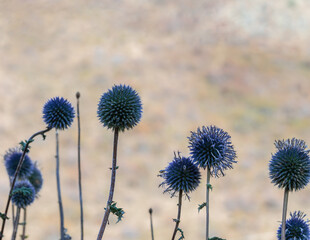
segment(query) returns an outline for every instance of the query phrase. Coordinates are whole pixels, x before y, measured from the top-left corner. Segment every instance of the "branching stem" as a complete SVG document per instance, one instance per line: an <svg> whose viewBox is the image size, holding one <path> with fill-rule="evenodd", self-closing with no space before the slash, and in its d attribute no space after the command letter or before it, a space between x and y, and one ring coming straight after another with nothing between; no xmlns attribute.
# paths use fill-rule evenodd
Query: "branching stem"
<svg viewBox="0 0 310 240"><path fill-rule="evenodd" d="M79 193L80 207L80 211L81 229L81 240L83 240L84 236L84 229L83 224L84 220L83 213L83 206L82 189L81 170L81 160L80 156L81 136L80 119L79 104L80 93L78 92L76 93L77 103L77 111L78 129L78 171L79 189Z"/></svg>
<svg viewBox="0 0 310 240"><path fill-rule="evenodd" d="M57 128L56 130L56 167L56 177L57 185L58 201L59 205L60 221L60 228L61 240L63 240L65 239L64 220L63 208L61 194L60 182L59 165L59 136Z"/></svg>
<svg viewBox="0 0 310 240"><path fill-rule="evenodd" d="M209 202L211 201L209 201L210 183L210 170L211 169L207 168L207 178L206 182L207 180L206 189L206 240L210 239L209 238L209 209L210 205Z"/></svg>
<svg viewBox="0 0 310 240"><path fill-rule="evenodd" d="M18 228L19 224L20 214L20 207L17 207L16 215L14 223L13 233L12 234L11 240L15 240L16 238Z"/></svg>
<svg viewBox="0 0 310 240"><path fill-rule="evenodd" d="M10 190L7 201L5 210L4 215L7 216L8 211L11 200L13 189L15 185L16 180L22 166L29 144L36 136L40 135L44 136L45 133L51 130L51 128L48 128L44 130L36 133L31 136L26 143L25 147L16 170L13 178ZM6 218L3 218L1 230L0 235L0 240L2 240L3 239L4 231L6 220Z"/></svg>
<svg viewBox="0 0 310 240"><path fill-rule="evenodd" d="M111 182L109 196L107 203L106 209L101 226L99 232L97 239L97 240L101 240L103 236L106 226L108 223L108 219L110 211L110 207L112 203L113 199L115 185L116 173L117 153L118 137L119 133L119 129L117 128L115 128L114 132L114 136L113 155L112 165Z"/></svg>
<svg viewBox="0 0 310 240"><path fill-rule="evenodd" d="M177 219L175 219L176 224L175 227L172 237L172 240L174 240L177 232L180 221L181 215L182 199L183 192L181 189L179 192L178 206L178 210Z"/></svg>
<svg viewBox="0 0 310 240"><path fill-rule="evenodd" d="M281 240L285 240L287 238L285 238L286 222L287 209L288 203L288 198L289 192L288 188L285 188L284 193L283 207L282 220L281 238Z"/></svg>
<svg viewBox="0 0 310 240"><path fill-rule="evenodd" d="M27 238L26 235L26 225L27 215L27 211L26 207L24 208L23 209L24 214L23 223L23 231L21 236L21 240L25 240Z"/></svg>

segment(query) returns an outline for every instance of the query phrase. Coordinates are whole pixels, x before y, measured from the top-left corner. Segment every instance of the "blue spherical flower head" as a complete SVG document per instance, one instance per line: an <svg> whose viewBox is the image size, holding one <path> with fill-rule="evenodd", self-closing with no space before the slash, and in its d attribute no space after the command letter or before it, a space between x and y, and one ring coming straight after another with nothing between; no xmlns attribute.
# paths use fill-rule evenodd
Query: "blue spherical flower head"
<svg viewBox="0 0 310 240"><path fill-rule="evenodd" d="M123 85L114 85L112 89L102 95L100 100L98 106L97 114L100 121L103 125L109 129L115 130L116 128L122 131L130 129L137 125L141 118L142 114L142 106L140 98L137 92L129 86Z"/></svg>
<svg viewBox="0 0 310 240"><path fill-rule="evenodd" d="M12 203L18 207L23 208L27 207L28 206L34 201L35 197L35 190L31 183L27 180L22 180L24 181L17 181L14 187L12 194Z"/></svg>
<svg viewBox="0 0 310 240"><path fill-rule="evenodd" d="M165 180L159 185L165 187L164 193L166 192L170 192L172 198L177 191L178 193L181 189L185 193L187 197L189 193L195 190L198 186L200 182L201 175L197 166L192 162L190 158L182 157L180 156L179 152L177 156L176 153L173 161L169 163L165 170L160 171L161 174L159 176Z"/></svg>
<svg viewBox="0 0 310 240"><path fill-rule="evenodd" d="M286 220L286 227L285 234L286 240L309 240L310 238L310 233L309 220L307 219L305 220L306 215L302 212L298 211L297 213L295 210L294 214L290 213L290 219ZM282 224L281 224L277 232L277 236L278 240L281 240L281 236Z"/></svg>
<svg viewBox="0 0 310 240"><path fill-rule="evenodd" d="M22 151L19 149L21 148L12 148L8 150L4 156L4 162L7 172L10 177L14 177L15 173L21 157L22 155ZM19 173L18 176L20 178L25 178L31 175L34 167L32 162L29 156L26 154L24 158L24 160Z"/></svg>
<svg viewBox="0 0 310 240"><path fill-rule="evenodd" d="M310 179L310 163L309 150L306 150L307 146L303 140L292 138L294 139L280 140L275 142L275 145L278 151L273 155L269 164L269 174L271 179L274 184L280 188L286 188L290 191L296 190L295 191L299 190L303 188L309 183Z"/></svg>
<svg viewBox="0 0 310 240"><path fill-rule="evenodd" d="M236 153L233 146L231 142L231 138L229 134L223 130L215 126L210 126L204 127L203 125L202 129L198 128L196 132L191 132L191 136L189 138L189 147L191 156L195 164L205 169L208 168L210 171L211 176L219 177L220 176L224 176L224 170L233 168L231 164L235 163Z"/></svg>
<svg viewBox="0 0 310 240"><path fill-rule="evenodd" d="M61 97L54 97L56 98L52 98L46 102L43 108L43 117L44 121L47 125L48 128L53 128L57 129L62 130L66 129L71 126L72 123L75 116L75 114L74 109L69 101Z"/></svg>
<svg viewBox="0 0 310 240"><path fill-rule="evenodd" d="M32 173L28 178L29 181L33 186L35 190L35 191L37 195L40 190L41 190L43 183L43 178L41 172L38 168L36 163L35 162L33 171Z"/></svg>

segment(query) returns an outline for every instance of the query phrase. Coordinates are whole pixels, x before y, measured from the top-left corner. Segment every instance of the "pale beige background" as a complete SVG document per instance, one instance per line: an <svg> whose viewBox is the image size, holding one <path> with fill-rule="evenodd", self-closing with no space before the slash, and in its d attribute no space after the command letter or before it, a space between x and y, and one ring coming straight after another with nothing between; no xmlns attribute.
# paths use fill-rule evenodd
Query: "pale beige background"
<svg viewBox="0 0 310 240"><path fill-rule="evenodd" d="M310 9L310 3L305 0L268 1L264 0L218 0L214 1L188 0L113 0L103 1L99 0L81 1L33 0L7 1L1 0L0 8L0 154L4 154L6 150L37 131L45 128L42 118L42 108L47 99L56 96L63 96L75 104L75 91L81 91L82 154L85 219L85 239L96 239L103 214L109 187L112 144L112 132L102 128L96 117L97 104L101 94L114 85L120 83L129 84L138 91L142 99L144 111L141 123L132 130L120 135L118 162L120 167L118 172L115 199L126 212L124 220L116 225L114 217L105 234L105 240L150 240L148 208L153 206L154 212L155 236L157 240L170 239L176 214L176 199L171 199L168 194L163 195L158 186L161 181L157 176L158 171L164 168L173 157L173 151L180 151L185 155L189 154L187 136L199 126L214 124L229 132L238 154L238 164L223 178L211 180L214 187L211 197L211 235L217 235L230 240L273 240L281 218L282 192L272 185L268 177L268 163L274 150L274 140L292 137L302 138L310 144L310 56ZM38 161L44 176L44 185L40 197L29 209L28 232L32 240L56 240L59 235L59 226L55 176L55 137L52 131L44 142L39 138L32 144L31 159ZM76 156L77 129L76 120L69 130L61 132L61 176L66 225L73 239L79 239L79 211ZM205 190L202 184L189 201L184 202L181 226L188 240L204 239L204 214L196 212L198 204L204 201ZM290 195L288 211L301 210L310 215L310 193L309 188ZM0 169L0 205L2 210L8 191L8 180L3 165ZM11 225L8 221L5 240L10 238Z"/></svg>

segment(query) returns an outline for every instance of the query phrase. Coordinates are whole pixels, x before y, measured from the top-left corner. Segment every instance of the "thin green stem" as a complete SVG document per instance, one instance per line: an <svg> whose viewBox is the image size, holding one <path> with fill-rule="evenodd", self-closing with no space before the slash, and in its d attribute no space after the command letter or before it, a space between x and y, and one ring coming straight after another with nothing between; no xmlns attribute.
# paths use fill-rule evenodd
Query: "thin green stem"
<svg viewBox="0 0 310 240"><path fill-rule="evenodd" d="M110 190L105 213L103 219L98 235L97 240L101 240L103 236L106 226L108 223L108 219L110 211L110 207L112 203L113 199L115 185L116 173L117 153L118 138L119 132L118 128L115 128L114 133L114 137L113 154L111 180Z"/></svg>
<svg viewBox="0 0 310 240"><path fill-rule="evenodd" d="M81 240L85 239L84 238L84 229L83 224L84 220L83 213L83 206L82 189L81 170L81 160L80 156L81 142L81 133L80 120L79 103L80 93L78 92L76 93L77 103L77 111L78 129L78 171L79 189L79 193L80 207L80 211L81 229Z"/></svg>
<svg viewBox="0 0 310 240"><path fill-rule="evenodd" d="M281 238L281 240L285 240L287 238L285 238L286 222L287 208L288 204L288 200L289 192L288 188L285 188L284 193L283 207L282 220Z"/></svg>
<svg viewBox="0 0 310 240"><path fill-rule="evenodd" d="M23 231L21 237L22 240L25 240L27 238L26 235L26 225L27 213L27 209L26 208L27 207L23 208L24 215L23 222Z"/></svg>
<svg viewBox="0 0 310 240"><path fill-rule="evenodd" d="M175 219L176 224L175 227L172 237L172 240L174 240L177 232L180 221L181 215L182 199L183 192L181 189L179 192L178 205L177 203L178 207L178 210L177 219Z"/></svg>
<svg viewBox="0 0 310 240"><path fill-rule="evenodd" d="M45 138L45 136L44 134L52 129L53 128L48 128L46 129L38 132L32 135L28 140L25 145L24 150L21 157L13 178L9 194L8 193L8 197L5 210L4 215L7 216L8 211L11 200L13 189L15 185L16 180L22 166L28 147L30 143L36 136L41 135ZM6 219L4 216L2 223L2 225L0 235L0 240L2 240L2 239L4 235L4 231L6 220Z"/></svg>
<svg viewBox="0 0 310 240"><path fill-rule="evenodd" d="M207 181L206 186L206 240L210 239L209 238L209 211L210 213L209 208L210 207L209 200L210 184L210 170L211 169L207 168L207 178L206 183Z"/></svg>
<svg viewBox="0 0 310 240"><path fill-rule="evenodd" d="M20 214L20 207L18 207L16 212L16 216L15 218L13 231L12 235L11 240L15 240L16 238L18 228L19 224Z"/></svg>
<svg viewBox="0 0 310 240"><path fill-rule="evenodd" d="M64 217L62 201L61 194L60 182L59 163L59 136L57 128L56 130L56 177L57 185L58 201L59 205L60 221L60 228L61 240L64 240L65 235L64 224Z"/></svg>
<svg viewBox="0 0 310 240"><path fill-rule="evenodd" d="M154 240L154 235L153 226L152 213L153 211L151 207L149 210L150 217L150 221L151 233L152 240Z"/></svg>

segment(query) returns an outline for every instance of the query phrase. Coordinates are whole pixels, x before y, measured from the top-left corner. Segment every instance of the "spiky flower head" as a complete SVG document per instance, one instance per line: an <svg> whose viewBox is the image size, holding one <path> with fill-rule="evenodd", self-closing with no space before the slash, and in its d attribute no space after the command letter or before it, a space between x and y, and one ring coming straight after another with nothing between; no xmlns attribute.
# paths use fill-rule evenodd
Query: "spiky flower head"
<svg viewBox="0 0 310 240"><path fill-rule="evenodd" d="M34 201L35 197L35 190L31 183L27 180L23 180L21 181L17 181L13 189L12 196L12 200L13 204L17 206L17 207L24 208L28 206Z"/></svg>
<svg viewBox="0 0 310 240"><path fill-rule="evenodd" d="M174 154L174 158L164 170L161 170L159 176L165 180L159 185L165 187L164 193L166 192L170 192L172 198L177 191L178 193L181 189L185 193L187 197L189 193L195 190L198 186L200 182L201 175L199 170L197 166L193 163L191 159L186 157L182 157L179 152L178 154Z"/></svg>
<svg viewBox="0 0 310 240"><path fill-rule="evenodd" d="M62 130L66 129L71 126L72 123L75 116L75 112L74 109L69 101L61 97L55 97L50 99L45 103L45 104L43 108L43 119L45 123L46 123L48 128L53 128L57 129Z"/></svg>
<svg viewBox="0 0 310 240"><path fill-rule="evenodd" d="M281 140L275 141L275 145L278 151L273 155L269 164L269 175L273 183L280 188L286 188L290 191L296 190L295 191L299 190L303 188L309 183L310 179L310 165L309 150L306 150L307 146L303 140L292 138L294 139Z"/></svg>
<svg viewBox="0 0 310 240"><path fill-rule="evenodd" d="M224 176L224 170L233 168L232 164L238 162L235 161L236 153L232 144L230 135L225 131L215 126L212 125L207 127L203 126L201 130L198 126L197 132L191 132L191 136L189 138L189 147L191 156L195 164L205 169L207 168L210 170L211 176L219 177L220 176Z"/></svg>
<svg viewBox="0 0 310 240"><path fill-rule="evenodd" d="M43 178L41 172L37 166L37 162L36 164L35 162L32 174L28 177L29 182L32 184L35 190L36 194L39 194L37 193L41 190L43 183Z"/></svg>
<svg viewBox="0 0 310 240"><path fill-rule="evenodd" d="M290 219L286 220L285 239L288 240L309 240L310 238L310 228L309 223L310 223L308 219L305 219L306 215L302 212L298 211L298 212L295 211L294 213L290 213ZM277 236L278 240L281 240L282 223L277 232Z"/></svg>
<svg viewBox="0 0 310 240"><path fill-rule="evenodd" d="M17 147L18 148L11 148L5 153L4 158L4 162L7 172L10 177L14 177L16 170L22 155L22 153L21 149ZM29 156L26 154L24 158L24 160L19 173L18 176L20 178L25 178L31 175L33 171L34 165L33 167L33 163Z"/></svg>
<svg viewBox="0 0 310 240"><path fill-rule="evenodd" d="M104 127L110 128L114 130L117 128L121 131L128 130L132 128L137 125L141 118L142 114L142 104L139 96L137 92L129 86L123 85L115 85L101 96L98 106L97 114L100 121Z"/></svg>

